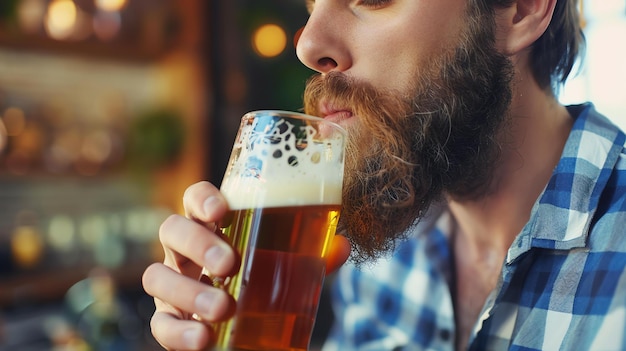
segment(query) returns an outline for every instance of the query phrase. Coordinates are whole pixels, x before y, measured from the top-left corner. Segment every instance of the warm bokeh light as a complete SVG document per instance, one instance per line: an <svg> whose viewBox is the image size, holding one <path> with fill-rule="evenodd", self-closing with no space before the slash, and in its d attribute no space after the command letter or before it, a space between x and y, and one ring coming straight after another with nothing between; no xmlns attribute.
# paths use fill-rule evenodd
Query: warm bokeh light
<svg viewBox="0 0 626 351"><path fill-rule="evenodd" d="M285 50L287 41L287 37L283 28L275 24L266 24L259 27L253 34L253 46L255 50L260 56L267 57L275 57Z"/></svg>
<svg viewBox="0 0 626 351"><path fill-rule="evenodd" d="M72 127L61 131L55 134L51 147L51 151L52 155L57 162L65 164L68 164L78 159L82 141L82 131L77 127Z"/></svg>
<svg viewBox="0 0 626 351"><path fill-rule="evenodd" d="M24 225L16 228L11 239L11 247L14 261L19 267L28 268L35 266L41 259L44 249L44 243L40 234L34 226Z"/></svg>
<svg viewBox="0 0 626 351"><path fill-rule="evenodd" d="M26 126L26 120L24 111L18 108L11 107L6 109L2 118L5 126L6 130L8 136L19 136L24 130Z"/></svg>
<svg viewBox="0 0 626 351"><path fill-rule="evenodd" d="M85 137L80 151L83 158L90 162L98 164L102 164L110 157L112 150L112 141L110 135L104 130L92 130Z"/></svg>
<svg viewBox="0 0 626 351"><path fill-rule="evenodd" d="M30 169L35 165L45 146L45 131L37 124L33 122L27 122L26 125L20 133L16 136L12 137L10 141L11 147L5 159L7 170L15 174L22 174Z"/></svg>
<svg viewBox="0 0 626 351"><path fill-rule="evenodd" d="M8 134L5 125L2 120L1 118L0 121L0 154L3 152L6 147L8 143Z"/></svg>
<svg viewBox="0 0 626 351"><path fill-rule="evenodd" d="M77 21L77 10L76 6L72 0L52 0L49 5L45 20L45 27L49 36L55 39L64 39L69 38L72 34Z"/></svg>
<svg viewBox="0 0 626 351"><path fill-rule="evenodd" d="M118 11L122 9L126 4L128 0L96 0L95 3L98 8L103 11Z"/></svg>
<svg viewBox="0 0 626 351"><path fill-rule="evenodd" d="M17 14L20 27L24 32L29 33L36 33L40 30L45 12L46 5L43 0L21 0L18 5L17 10Z"/></svg>

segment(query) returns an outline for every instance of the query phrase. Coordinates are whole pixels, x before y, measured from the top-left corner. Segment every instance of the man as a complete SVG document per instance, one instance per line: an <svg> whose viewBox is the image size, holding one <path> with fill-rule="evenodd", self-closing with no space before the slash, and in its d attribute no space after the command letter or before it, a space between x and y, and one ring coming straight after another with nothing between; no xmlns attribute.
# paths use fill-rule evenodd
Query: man
<svg viewBox="0 0 626 351"><path fill-rule="evenodd" d="M383 350L622 349L626 347L626 170L625 135L592 108L592 104L564 107L557 102L554 91L568 77L582 43L575 0L320 0L308 2L311 15L296 48L301 62L320 73L310 81L305 92L305 111L337 122L349 129L351 142L347 162L341 227L328 261L328 271L333 271L347 259L352 245L352 262L339 269L334 292L336 321L325 347L329 350ZM167 349L198 349L211 340L211 329L187 317L195 312L207 321L226 320L233 312L235 304L231 296L197 281L202 265L219 277L233 274L236 255L215 233L214 226L228 208L217 188L205 182L190 186L183 199L187 217L173 216L164 222L159 234L166 253L165 264L153 264L144 272L145 291L154 296L157 309L151 322L154 336Z"/></svg>

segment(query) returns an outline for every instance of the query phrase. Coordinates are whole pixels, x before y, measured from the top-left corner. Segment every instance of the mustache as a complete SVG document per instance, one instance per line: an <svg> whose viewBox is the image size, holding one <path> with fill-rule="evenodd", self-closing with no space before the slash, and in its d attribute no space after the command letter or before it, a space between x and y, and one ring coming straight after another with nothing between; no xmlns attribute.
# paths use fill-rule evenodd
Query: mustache
<svg viewBox="0 0 626 351"><path fill-rule="evenodd" d="M325 75L317 74L310 77L307 82L304 92L304 107L305 113L319 116L322 103L331 105L335 107L341 106L345 108L349 108L354 106L355 89L360 86L362 89L365 84L357 84L354 79L348 77L344 74L339 72L331 72Z"/></svg>
<svg viewBox="0 0 626 351"><path fill-rule="evenodd" d="M332 72L325 74L317 74L310 77L307 82L304 92L303 101L305 113L317 116L321 115L321 109L323 105L333 108L349 110L359 119L360 127L368 131L372 139L388 142L389 134L385 131L392 130L397 130L408 116L406 111L411 111L412 100L399 92L395 91L382 91L366 81L356 79L339 72Z"/></svg>

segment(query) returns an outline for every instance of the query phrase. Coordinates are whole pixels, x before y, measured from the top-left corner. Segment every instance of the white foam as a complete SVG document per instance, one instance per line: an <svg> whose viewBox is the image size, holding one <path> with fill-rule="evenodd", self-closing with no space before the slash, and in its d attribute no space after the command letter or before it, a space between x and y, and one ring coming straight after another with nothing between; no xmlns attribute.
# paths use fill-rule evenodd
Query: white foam
<svg viewBox="0 0 626 351"><path fill-rule="evenodd" d="M311 183L302 183L298 182L282 184L275 182L265 183L261 187L258 181L247 180L249 181L225 183L222 187L222 191L228 202L230 209L240 209L266 207L278 207L311 205L330 204L341 204L341 184L334 182L311 185Z"/></svg>
<svg viewBox="0 0 626 351"><path fill-rule="evenodd" d="M323 142L317 141L318 133L312 126L300 126L297 139L292 132L294 125L285 120L268 124L266 119L258 125L256 119L253 124L243 119L240 134L237 138L221 188L231 208L236 209L263 207L277 207L298 205L341 204L341 188L343 173L343 145L345 134L339 133Z"/></svg>

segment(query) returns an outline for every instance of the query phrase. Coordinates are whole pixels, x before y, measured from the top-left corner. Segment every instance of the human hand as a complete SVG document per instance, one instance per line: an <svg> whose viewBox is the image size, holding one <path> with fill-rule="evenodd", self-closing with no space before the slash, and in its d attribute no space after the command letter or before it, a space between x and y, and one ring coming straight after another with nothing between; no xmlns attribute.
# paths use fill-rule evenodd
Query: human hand
<svg viewBox="0 0 626 351"><path fill-rule="evenodd" d="M227 277L236 273L240 262L240 257L221 237L217 225L228 209L227 202L218 189L208 182L201 182L190 186L186 191L183 200L185 216L173 215L164 221L159 232L159 237L165 253L164 263L154 263L147 268L143 276L143 285L146 292L154 297L156 309L151 321L152 332L156 340L167 350L200 350L213 343L213 330L206 323L224 321L233 315L235 310L235 299L224 291L200 280L202 267L206 267L213 277ZM346 261L350 252L350 245L345 237L337 235L333 241L327 260L327 273L333 272ZM203 321L191 318L194 313Z"/></svg>
<svg viewBox="0 0 626 351"><path fill-rule="evenodd" d="M152 332L156 340L165 348L171 350L198 350L208 345L212 340L213 331L209 326L190 317L194 313L206 323L223 321L233 315L235 308L235 300L224 291L200 280L202 267L206 267L213 276L224 277L234 274L238 267L239 257L226 242L222 240L216 224L224 215L228 209L226 201L217 188L207 182L200 182L189 187L182 198L186 216L174 215L167 218L162 224L159 231L159 237L165 253L164 262L151 264L144 273L142 281L145 291L154 298L156 309L151 321Z"/></svg>

